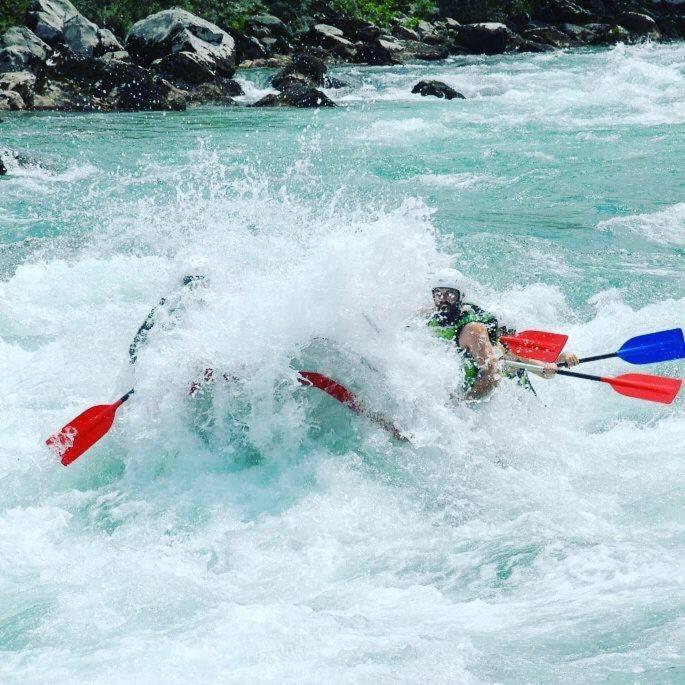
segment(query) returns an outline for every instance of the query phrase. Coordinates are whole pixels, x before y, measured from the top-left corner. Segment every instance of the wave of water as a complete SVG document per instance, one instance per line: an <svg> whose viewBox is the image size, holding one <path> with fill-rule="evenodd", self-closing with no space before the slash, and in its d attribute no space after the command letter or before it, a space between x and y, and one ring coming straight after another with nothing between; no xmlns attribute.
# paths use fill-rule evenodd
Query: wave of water
<svg viewBox="0 0 685 685"><path fill-rule="evenodd" d="M664 407L624 398L604 386L561 378L535 382L538 398L506 383L482 405L467 406L452 397L461 380L461 360L427 331L419 312L428 304L432 274L450 264L458 270L467 295L513 326L565 331L580 355L611 351L632 335L682 324L685 318L682 254L674 243L681 204L673 187L661 182L660 211L636 211L629 186L606 211L612 219L589 220L585 229L538 230L524 219L534 216L538 182L572 214L590 203L582 188L603 173L585 126L562 94L552 137L536 129L537 148L554 159L523 158L484 135L470 138L475 165L455 155L444 169L447 118L431 102L402 120L392 110L324 113L195 112L183 117L83 117L53 121L53 136L83 156L47 172L14 173L2 180L8 268L0 284L0 373L5 393L0 409L0 679L4 682L399 682L676 682L684 670L682 492L683 399ZM137 388L107 438L68 469L57 466L41 440L88 405L111 400L132 384ZM206 273L210 285L190 296L175 326L156 330L133 371L127 363L127 345L152 306L188 272ZM334 375L374 409L391 415L413 441L405 446L322 394L298 385L295 371L304 367ZM650 70L671 80L683 48L645 45L577 56L631 74ZM487 81L490 71L535 72L551 87L563 74L580 90L588 82L571 55L475 61L467 67ZM677 157L680 129L657 112L639 124L655 130ZM423 139L425 168L407 150L415 121L425 121L436 148ZM191 399L188 385L209 366L229 375ZM490 224L451 229L449 211L486 215ZM511 108L542 107L543 84L527 77L528 95ZM631 126L607 99L591 117ZM513 229L507 198L519 193L528 207ZM572 138L583 165L557 168ZM682 360L642 370L683 376ZM44 122L37 118L16 131L15 147ZM626 366L615 359L587 369L620 374ZM497 112L495 127L532 115ZM409 81L425 68L398 70ZM254 114L263 128L256 141ZM36 182L53 190L36 194Z"/></svg>

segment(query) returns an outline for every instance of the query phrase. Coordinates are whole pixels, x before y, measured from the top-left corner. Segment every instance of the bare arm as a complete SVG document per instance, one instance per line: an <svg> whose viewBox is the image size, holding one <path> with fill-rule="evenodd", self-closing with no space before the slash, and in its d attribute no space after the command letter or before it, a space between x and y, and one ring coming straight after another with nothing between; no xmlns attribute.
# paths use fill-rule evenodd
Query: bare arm
<svg viewBox="0 0 685 685"><path fill-rule="evenodd" d="M498 369L498 361L493 347L490 341L486 327L480 323L469 323L462 330L459 336L459 346L469 351L480 370L475 382L466 395L468 399L479 399L490 393L496 386L499 380Z"/></svg>

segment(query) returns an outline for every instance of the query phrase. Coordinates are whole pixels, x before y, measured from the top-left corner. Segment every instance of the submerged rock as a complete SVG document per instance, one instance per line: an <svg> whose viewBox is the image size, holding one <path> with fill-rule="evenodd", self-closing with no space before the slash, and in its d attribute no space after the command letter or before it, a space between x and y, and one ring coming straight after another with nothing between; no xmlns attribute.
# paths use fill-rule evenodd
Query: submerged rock
<svg viewBox="0 0 685 685"><path fill-rule="evenodd" d="M278 90L283 90L286 85L291 80L289 77L296 76L302 81L313 86L324 86L327 67L323 60L305 53L299 53L294 56L288 65L275 75L271 80L272 86Z"/></svg>
<svg viewBox="0 0 685 685"><path fill-rule="evenodd" d="M134 24L126 37L126 48L135 61L147 68L157 60L169 59L165 66L174 70L176 74L183 73L183 79L191 83L197 83L199 78L206 80L218 76L230 78L235 72L236 60L235 42L229 34L215 25L179 8L156 13ZM177 53L186 53L179 57Z"/></svg>
<svg viewBox="0 0 685 685"><path fill-rule="evenodd" d="M3 162L2 158L0 158L0 176L7 174L7 170Z"/></svg>
<svg viewBox="0 0 685 685"><path fill-rule="evenodd" d="M335 103L322 92L311 86L304 83L294 83L285 90L278 94L269 94L252 105L252 107L263 107L286 106L305 108L334 107Z"/></svg>
<svg viewBox="0 0 685 685"><path fill-rule="evenodd" d="M443 82L435 80L421 80L412 89L412 94L419 94L422 96L433 96L449 100L454 99L465 99L465 96Z"/></svg>

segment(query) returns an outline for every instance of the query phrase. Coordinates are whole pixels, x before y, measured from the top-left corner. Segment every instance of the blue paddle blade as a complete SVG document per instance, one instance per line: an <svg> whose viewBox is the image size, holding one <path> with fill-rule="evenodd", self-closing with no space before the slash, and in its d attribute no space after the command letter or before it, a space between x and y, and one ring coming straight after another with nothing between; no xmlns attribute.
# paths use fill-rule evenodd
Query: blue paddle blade
<svg viewBox="0 0 685 685"><path fill-rule="evenodd" d="M639 336L632 338L625 343L616 354L623 360L633 364L645 364L666 361L685 357L685 342L682 329L673 329Z"/></svg>

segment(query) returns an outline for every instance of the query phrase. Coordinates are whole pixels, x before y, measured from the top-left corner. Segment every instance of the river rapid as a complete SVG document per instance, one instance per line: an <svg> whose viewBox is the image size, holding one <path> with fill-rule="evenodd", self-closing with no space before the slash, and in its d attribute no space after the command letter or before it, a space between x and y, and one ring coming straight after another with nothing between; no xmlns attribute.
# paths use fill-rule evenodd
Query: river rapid
<svg viewBox="0 0 685 685"><path fill-rule="evenodd" d="M443 64L333 70L351 86L328 94L342 106L326 111L206 107L181 113L3 115L0 142L29 158L22 167L10 159L0 190L0 683L676 683L685 681L685 468L685 400L666 406L622 397L608 386L563 378L535 382L538 397L505 382L487 402L469 406L454 399L463 367L454 350L430 334L418 312L429 303L433 274L447 267L457 269L469 299L493 311L508 325L568 333L568 349L587 355L613 351L632 335L685 325L685 43L533 55L455 58ZM115 399L133 383L136 391L105 438L66 470L43 445L45 438L86 407ZM413 442L401 445L372 423L296 380L302 368L330 374L373 408L392 417ZM155 328L133 371L127 361L128 344L151 308L189 273L203 273L209 285L192 292L173 321ZM637 368L612 359L581 370L609 374L636 371L684 377L684 361ZM414 82L427 77L445 80L468 98L449 102L409 95ZM239 73L249 103L267 91L267 70ZM228 375L189 398L188 385L208 366Z"/></svg>

